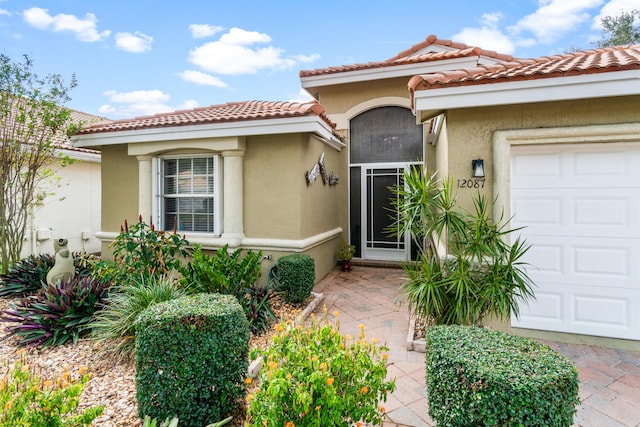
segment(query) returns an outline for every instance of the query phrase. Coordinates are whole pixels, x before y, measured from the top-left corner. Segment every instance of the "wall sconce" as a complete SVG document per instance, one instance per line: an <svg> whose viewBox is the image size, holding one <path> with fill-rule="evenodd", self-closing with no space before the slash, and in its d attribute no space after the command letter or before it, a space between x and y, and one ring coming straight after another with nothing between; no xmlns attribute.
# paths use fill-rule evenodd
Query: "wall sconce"
<svg viewBox="0 0 640 427"><path fill-rule="evenodd" d="M475 159L473 160L472 161L472 174L473 178L485 178L484 163L483 159Z"/></svg>

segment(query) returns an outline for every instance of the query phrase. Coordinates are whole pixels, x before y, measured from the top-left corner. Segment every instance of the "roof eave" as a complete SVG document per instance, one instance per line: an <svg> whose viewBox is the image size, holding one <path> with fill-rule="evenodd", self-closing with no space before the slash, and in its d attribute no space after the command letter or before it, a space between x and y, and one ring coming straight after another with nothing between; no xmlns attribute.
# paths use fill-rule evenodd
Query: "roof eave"
<svg viewBox="0 0 640 427"><path fill-rule="evenodd" d="M331 127L319 117L310 115L298 117L258 120L254 120L171 127L157 127L145 129L114 131L77 135L71 138L75 147L93 147L124 144L130 144L159 141L171 141L233 137L297 133L313 133L326 143L338 150L345 146L334 133Z"/></svg>
<svg viewBox="0 0 640 427"><path fill-rule="evenodd" d="M621 71L573 76L550 77L512 82L501 82L412 90L412 104L414 111L420 120L432 117L441 111L455 109L533 103L634 95L640 95L640 70Z"/></svg>
<svg viewBox="0 0 640 427"><path fill-rule="evenodd" d="M400 65L392 65L353 71L340 72L302 77L300 79L302 88L308 90L312 88L323 87L342 84L355 83L376 80L388 79L400 77L409 77L419 74L427 74L445 70L475 67L478 63L479 58L476 56L468 57Z"/></svg>

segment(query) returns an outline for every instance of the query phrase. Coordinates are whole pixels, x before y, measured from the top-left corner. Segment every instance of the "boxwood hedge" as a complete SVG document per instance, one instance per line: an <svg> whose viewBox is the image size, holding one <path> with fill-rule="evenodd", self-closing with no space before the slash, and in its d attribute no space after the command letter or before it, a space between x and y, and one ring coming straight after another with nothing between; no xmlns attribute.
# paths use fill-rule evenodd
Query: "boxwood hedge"
<svg viewBox="0 0 640 427"><path fill-rule="evenodd" d="M307 300L311 294L315 280L315 266L314 259L310 256L306 254L291 254L279 258L277 264L276 276L278 289L283 291L285 299L288 303L301 303Z"/></svg>
<svg viewBox="0 0 640 427"><path fill-rule="evenodd" d="M147 416L160 419L177 416L181 426L199 427L235 413L240 408L244 394L244 380L248 367L249 331L247 321L242 308L234 296L215 294L197 294L153 305L140 314L136 323L136 355L135 359L138 412L140 418Z"/></svg>
<svg viewBox="0 0 640 427"><path fill-rule="evenodd" d="M484 328L459 326L432 326L427 330L426 345L426 374L430 416L440 426L571 426L578 402L577 370L569 360L547 346L536 341Z"/></svg>

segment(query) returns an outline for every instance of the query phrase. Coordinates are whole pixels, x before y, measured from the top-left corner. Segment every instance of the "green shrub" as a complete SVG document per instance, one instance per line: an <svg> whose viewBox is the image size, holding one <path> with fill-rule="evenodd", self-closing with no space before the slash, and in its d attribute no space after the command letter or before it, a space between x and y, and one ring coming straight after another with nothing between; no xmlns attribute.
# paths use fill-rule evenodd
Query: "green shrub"
<svg viewBox="0 0 640 427"><path fill-rule="evenodd" d="M41 254L36 256L32 255L23 259L16 263L4 274L0 275L0 297L23 297L37 293L46 282L46 275L53 266L55 261L55 256L48 254ZM73 253L76 276L85 278L91 274L91 260L96 259L93 255L82 253Z"/></svg>
<svg viewBox="0 0 640 427"><path fill-rule="evenodd" d="M185 267L179 268L183 276L182 282L198 293L219 293L243 297L249 287L255 283L260 275L262 255L261 251L255 251L249 250L243 257L241 248L230 253L227 245L218 249L212 257L203 252L200 245L195 245L192 256L192 260Z"/></svg>
<svg viewBox="0 0 640 427"><path fill-rule="evenodd" d="M235 297L221 294L198 294L151 306L140 315L136 324L136 353L135 358L138 413L141 418L147 415L161 419L177 416L180 420L181 425L197 427L233 414L241 408L244 391L244 379L248 366L249 330L243 311Z"/></svg>
<svg viewBox="0 0 640 427"><path fill-rule="evenodd" d="M274 294L270 285L257 287L256 283L261 271L262 252L249 250L242 256L242 248L230 253L227 245L218 249L212 257L203 252L200 245L195 245L192 256L192 260L185 266L179 269L183 276L181 280L182 285L188 288L191 293L216 293L232 295L236 297L241 305L249 322L252 333L259 333L267 329L271 322L275 317L270 305L270 299Z"/></svg>
<svg viewBox="0 0 640 427"><path fill-rule="evenodd" d="M247 411L248 425L291 426L351 426L358 422L380 424L385 410L379 406L379 401L386 401L387 393L393 392L395 386L394 381L386 381L387 369L387 348L376 344L375 340L366 341L363 324L358 337L342 336L338 330L338 326L328 323L326 319L322 323L313 318L309 326L293 328L284 324L278 324L276 333L269 348L261 353L266 363L260 371L259 387L246 397L249 403Z"/></svg>
<svg viewBox="0 0 640 427"><path fill-rule="evenodd" d="M552 349L533 340L483 328L458 326L432 326L427 330L426 345L426 375L429 405L429 414L439 426L571 426L576 409L579 404L577 370L567 359Z"/></svg>
<svg viewBox="0 0 640 427"><path fill-rule="evenodd" d="M417 262L403 265L409 279L402 285L400 292L406 297L412 311L420 317L431 320L438 324L454 324L479 325L488 314L507 319L513 314L517 317L519 313L519 302L525 302L534 298L533 283L528 276L522 258L530 247L518 238L509 245L508 236L516 230L509 229L507 220L494 222L492 218L494 206L479 194L474 198L474 213L463 211L456 202L452 180L440 182L426 176L423 168L415 167L404 174L404 185L392 188L396 197L391 201L399 213L396 223L387 230L393 235L411 234L420 247ZM438 245L445 245L442 251L438 252Z"/></svg>
<svg viewBox="0 0 640 427"><path fill-rule="evenodd" d="M283 292L285 300L289 303L301 303L305 301L310 297L313 287L315 279L315 268L314 259L308 255L304 254L293 254L281 257L278 259L274 275L277 285L277 289Z"/></svg>
<svg viewBox="0 0 640 427"><path fill-rule="evenodd" d="M142 216L138 216L139 223L129 226L126 218L119 234L111 244L115 261L120 268L120 276L124 281L129 274L153 276L166 276L172 271L178 269L182 263L181 258L188 255L186 248L188 241L174 230L173 232L155 230L155 225L143 222Z"/></svg>
<svg viewBox="0 0 640 427"><path fill-rule="evenodd" d="M70 340L75 342L89 331L88 325L96 311L102 308L102 302L107 297L109 285L89 277L75 277L70 280L63 280L51 285L45 285L36 295L23 298L9 309L2 312L2 320L18 324L6 327L9 336L14 335L19 337L18 345L27 346L36 346L61 345Z"/></svg>
<svg viewBox="0 0 640 427"><path fill-rule="evenodd" d="M86 408L83 412L78 410L78 406L81 394L90 377L86 371L86 367L80 367L77 373L66 372L61 376L52 380L45 380L41 378L28 368L28 361L23 358L5 374L0 376L0 409L0 427L32 426L45 427L73 427L88 426L104 411L102 406Z"/></svg>
<svg viewBox="0 0 640 427"><path fill-rule="evenodd" d="M158 420L154 418L150 418L149 416L145 416L143 422L142 427L178 427L179 423L179 419L177 417L171 418L167 418L164 422L160 422L158 425ZM205 427L221 427L229 423L232 419L232 417L229 417L224 420L214 423L208 425Z"/></svg>
<svg viewBox="0 0 640 427"><path fill-rule="evenodd" d="M106 353L123 360L132 360L135 349L135 322L139 314L152 305L157 303L169 301L185 296L187 292L178 286L172 279L164 277L160 278L141 275L132 278L130 283L126 283L120 287L107 298L104 309L95 315L90 324L92 332L91 338L101 343Z"/></svg>

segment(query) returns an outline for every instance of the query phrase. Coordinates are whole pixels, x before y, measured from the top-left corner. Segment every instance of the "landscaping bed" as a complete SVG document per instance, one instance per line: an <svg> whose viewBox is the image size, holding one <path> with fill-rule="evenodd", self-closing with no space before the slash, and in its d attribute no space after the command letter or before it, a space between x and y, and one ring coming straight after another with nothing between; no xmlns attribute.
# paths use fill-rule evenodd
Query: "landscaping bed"
<svg viewBox="0 0 640 427"><path fill-rule="evenodd" d="M19 360L22 354L26 355L29 365L39 372L43 379L49 379L60 375L68 369L74 371L85 365L93 377L84 388L80 403L80 408L101 405L105 406L103 414L94 421L94 425L106 427L125 426L137 426L142 424L137 416L136 393L134 377L135 373L133 364L119 363L105 357L96 343L88 338L81 338L77 344L68 344L56 347L22 349L16 345L16 339L6 339L5 327L10 324L0 320L0 375L6 373L8 366ZM287 304L282 297L277 296L272 299L272 309L279 320L292 321L312 302L318 303L316 293L306 301L298 305ZM275 332L273 323L271 328L264 333L251 338L249 347L264 349L270 343L270 338ZM0 298L0 311L8 309L12 299Z"/></svg>

